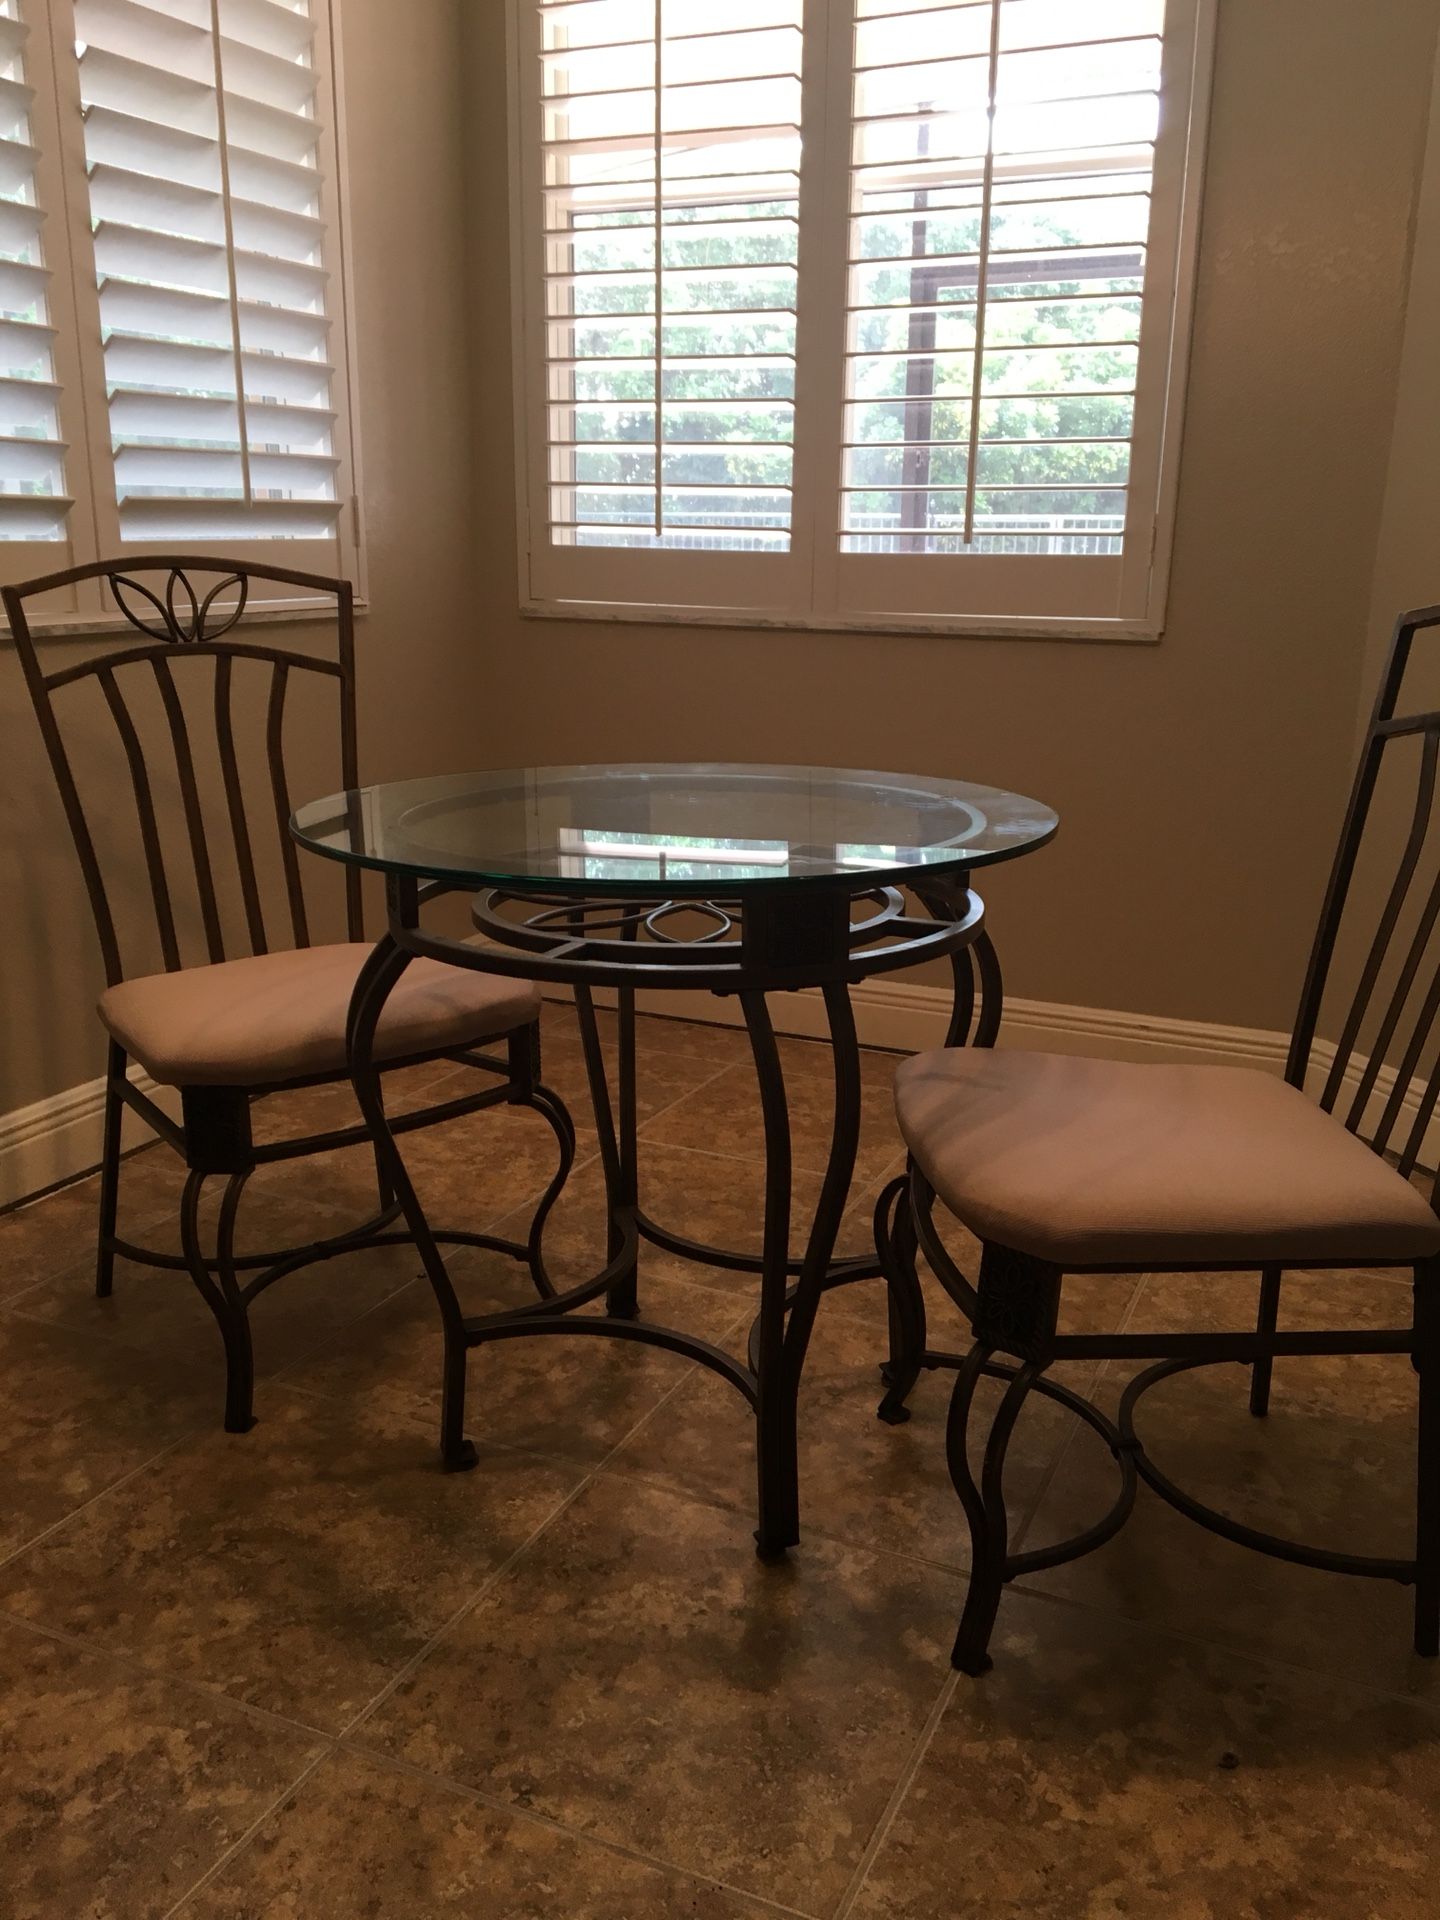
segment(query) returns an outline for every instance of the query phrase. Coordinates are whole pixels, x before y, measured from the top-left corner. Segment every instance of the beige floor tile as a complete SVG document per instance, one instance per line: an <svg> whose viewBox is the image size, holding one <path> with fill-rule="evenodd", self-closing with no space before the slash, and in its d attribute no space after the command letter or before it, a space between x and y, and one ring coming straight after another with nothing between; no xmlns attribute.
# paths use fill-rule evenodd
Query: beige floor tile
<svg viewBox="0 0 1440 1920"><path fill-rule="evenodd" d="M481 1230L501 1215L539 1197L557 1169L559 1153L555 1136L540 1113L519 1107L499 1106L399 1137L399 1146L408 1172L433 1227ZM339 1150L260 1169L255 1181L292 1197L320 1194L325 1205L359 1219L373 1208L375 1192L374 1161L369 1146ZM593 1133L581 1132L580 1159L593 1152Z"/></svg>
<svg viewBox="0 0 1440 1920"><path fill-rule="evenodd" d="M641 1128L642 1136L654 1134L672 1145L696 1147L760 1165L764 1157L763 1123L754 1071L744 1064L727 1070ZM833 1132L833 1087L829 1073L806 1070L789 1074L786 1089L794 1166L800 1170L824 1174ZM861 1129L856 1168L861 1183L876 1179L903 1149L895 1120L890 1088L895 1056L867 1053L863 1062Z"/></svg>
<svg viewBox="0 0 1440 1920"><path fill-rule="evenodd" d="M743 1022L721 1024L642 1013L636 1021L637 1057L655 1056L665 1051L708 1062L715 1068L738 1065L753 1069L753 1054ZM832 1050L830 1041L778 1034L777 1044L785 1071L831 1073ZM558 1038L578 1035L574 1013L557 1004L547 1030ZM598 1009L598 1020L603 1041L614 1045L618 1036L617 1015L609 1009ZM902 1057L866 1047L861 1054L869 1062Z"/></svg>
<svg viewBox="0 0 1440 1920"><path fill-rule="evenodd" d="M921 1556L957 1568L969 1565L968 1532L946 1468L945 1429L953 1373L923 1373L910 1398L911 1419L893 1427L876 1418L882 1387L878 1369L888 1350L884 1283L869 1280L822 1302L806 1362L800 1402L801 1527L862 1547ZM608 1465L616 1475L636 1474L747 1510L754 1500L754 1418L735 1392L713 1375L698 1372L640 1428ZM1030 1512L1074 1427L1073 1415L1037 1397L1028 1408L1012 1444L1006 1492L1018 1517ZM1091 1328L1118 1324L1133 1290L1131 1282L1112 1279L1091 1281L1084 1313ZM956 1310L930 1295L931 1342L943 1348L968 1344ZM986 1382L976 1400L976 1453L1002 1388ZM1084 1392L1096 1370L1078 1366L1057 1373L1066 1385Z"/></svg>
<svg viewBox="0 0 1440 1920"><path fill-rule="evenodd" d="M159 1920L298 1776L317 1748L305 1735L257 1721L234 1706L7 1623L0 1623L0 1887L0 1911L17 1920Z"/></svg>
<svg viewBox="0 0 1440 1920"><path fill-rule="evenodd" d="M205 1431L0 1570L0 1609L65 1630L179 1676L205 1681L251 1704L334 1732L358 1711L557 1506L577 1480L562 1467L511 1452L483 1455L475 1472L448 1476L440 1470L427 1424L385 1401L344 1406L276 1392L264 1421L245 1437Z"/></svg>
<svg viewBox="0 0 1440 1920"><path fill-rule="evenodd" d="M88 1339L12 1314L0 1314L0 1547L0 1560L123 1478L212 1415L220 1423L213 1399L174 1358L121 1354L105 1341Z"/></svg>
<svg viewBox="0 0 1440 1920"><path fill-rule="evenodd" d="M31 1287L39 1280L84 1263L94 1266L98 1230L99 1182L97 1175L74 1183L42 1198L0 1214L0 1300ZM144 1241L146 1230L167 1205L166 1197L150 1193L148 1181L132 1179L132 1172L146 1155L129 1155L123 1165L119 1225L122 1236Z"/></svg>
<svg viewBox="0 0 1440 1920"><path fill-rule="evenodd" d="M1435 1911L1435 1864L1440 1837L1440 1720L1416 1706L1380 1701L1333 1678L1322 1685L1259 1661L1145 1632L1089 1611L1017 1596L1002 1613L994 1670L979 1682L961 1679L852 1913L861 1920L1290 1920L1426 1920Z"/></svg>
<svg viewBox="0 0 1440 1920"><path fill-rule="evenodd" d="M15 1313L65 1326L88 1337L100 1334L124 1347L148 1352L161 1347L181 1355L223 1395L222 1344L213 1316L187 1273L148 1268L124 1260L117 1262L113 1294L102 1300L94 1295L92 1271L88 1265L46 1279L8 1301ZM404 1245L360 1250L285 1275L257 1297L250 1313L258 1378L290 1365L411 1281L422 1268L413 1247ZM275 1250L345 1230L352 1222L251 1182L239 1218L241 1252ZM157 1222L151 1241L163 1250L170 1222Z"/></svg>
<svg viewBox="0 0 1440 1920"><path fill-rule="evenodd" d="M181 1908L179 1920L350 1920L369 1913L399 1920L600 1920L737 1920L766 1911L702 1881L686 1878L559 1831L549 1824L486 1806L452 1788L343 1752L325 1761L220 1874Z"/></svg>
<svg viewBox="0 0 1440 1920"><path fill-rule="evenodd" d="M659 1227L703 1244L758 1258L763 1240L763 1170L730 1159L646 1138L640 1153L640 1196L642 1209ZM547 1225L544 1252L558 1284L575 1284L600 1270L606 1260L606 1209L603 1173L597 1158L576 1171ZM714 1288L733 1296L739 1309L758 1305L759 1278L756 1274L694 1261L642 1240L640 1274ZM867 1252L873 1249L873 1191L861 1188L844 1220L837 1244L838 1256ZM791 1245L797 1255L803 1250L820 1192L820 1177L802 1172L792 1182ZM523 1207L496 1224L495 1231L519 1239L528 1229L529 1211Z"/></svg>
<svg viewBox="0 0 1440 1920"><path fill-rule="evenodd" d="M1248 1373L1238 1366L1198 1369L1159 1384L1138 1408L1137 1428L1159 1466L1194 1496L1262 1529L1338 1550L1405 1556L1413 1549L1415 1380L1407 1360L1398 1356L1277 1361L1271 1413L1261 1422L1248 1415ZM1394 1690L1440 1695L1440 1671L1411 1654L1411 1594L1398 1586L1287 1565L1207 1533L1142 1488L1135 1513L1118 1538L1096 1554L1038 1576L1033 1584L1124 1615ZM1405 1325L1407 1288L1372 1276L1310 1275L1286 1283L1284 1324L1346 1326ZM1216 1275L1158 1278L1145 1284L1131 1329L1245 1324L1253 1309L1255 1280ZM1115 1470L1098 1447L1068 1454L1036 1518L1027 1546L1070 1534L1097 1518L1112 1497ZM1129 1369L1111 1368L1097 1397L1112 1412Z"/></svg>
<svg viewBox="0 0 1440 1920"><path fill-rule="evenodd" d="M654 1059L663 1054L686 1056L698 1062L710 1063L712 1071L751 1059L749 1044L743 1027L661 1016L641 1014L636 1017L636 1060ZM573 1006L563 1003L547 1003L545 1031L546 1040L579 1041L579 1023ZM618 1044L618 1015L614 1009L598 1007L597 1024L602 1041L608 1045Z"/></svg>
<svg viewBox="0 0 1440 1920"><path fill-rule="evenodd" d="M478 1443L488 1440L587 1465L597 1464L679 1383L689 1362L679 1355L612 1338L566 1334L499 1341L470 1354L467 1431ZM438 1426L443 1345L437 1308L428 1284L421 1281L365 1318L288 1374L287 1381L307 1391L359 1405L384 1404L407 1408L410 1416ZM737 1305L721 1292L648 1276L642 1298L642 1315L657 1325L677 1327L711 1341L721 1339L737 1322ZM463 1309L471 1315L499 1311L535 1297L520 1268L509 1261L468 1253L457 1256L449 1267ZM593 1317L602 1311L600 1302L579 1312Z"/></svg>
<svg viewBox="0 0 1440 1920"><path fill-rule="evenodd" d="M657 1489L604 1478L592 1484L360 1730L364 1742L590 1833L816 1914L828 1913L851 1874L943 1681L941 1640L960 1588L950 1577L815 1541L779 1567L760 1564L724 1514Z"/></svg>
<svg viewBox="0 0 1440 1920"><path fill-rule="evenodd" d="M726 1063L674 1047L653 1044L647 1037L637 1036L636 1103L641 1121L660 1113L725 1070ZM594 1127L592 1098L584 1055L578 1036L545 1041L542 1052L542 1080L567 1104L578 1126ZM618 1112L619 1084L619 1054L616 1045L604 1045L602 1050L612 1112Z"/></svg>
<svg viewBox="0 0 1440 1920"><path fill-rule="evenodd" d="M986 1680L952 1682L946 1659L964 1595L965 1528L943 1461L950 1373L922 1375L901 1428L875 1420L887 1327L882 1283L863 1281L823 1301L801 1399L803 1545L780 1567L753 1558L754 1421L738 1395L679 1356L578 1334L502 1343L471 1355L469 1431L483 1453L476 1473L445 1477L436 1458L441 1344L436 1306L409 1247L342 1258L282 1281L255 1304L260 1426L244 1438L220 1432L218 1335L186 1278L121 1267L110 1302L91 1295L97 1183L89 1180L0 1222L0 1631L0 1916L22 1920L159 1920L272 1805L264 1825L180 1908L185 1920L469 1920L743 1920L774 1907L831 1917L875 1839L882 1841L853 1911L864 1920L1430 1920L1440 1815L1440 1665L1412 1659L1407 1591L1284 1566L1207 1535L1145 1493L1116 1543L1007 1592ZM1141 1408L1141 1432L1182 1485L1256 1523L1355 1550L1406 1553L1413 1521L1414 1381L1404 1359L1281 1361L1270 1419L1249 1418L1241 1368L1203 1369L1166 1381ZM743 1030L641 1017L642 1204L660 1223L703 1241L758 1252L764 1177L752 1064ZM436 1220L523 1238L555 1152L537 1116L501 1108L404 1141ZM1077 1531L1111 1503L1115 1466L1096 1438L1043 1402L1026 1410L1007 1486L1028 1545ZM1066 1328L1249 1326L1255 1276L1069 1280ZM583 1127L582 1159L545 1237L555 1281L570 1285L604 1263L606 1209L572 1009L545 1008L546 1068ZM362 1150L264 1173L247 1193L241 1237L281 1243L355 1221L373 1204L373 1164ZM742 1353L758 1279L643 1247L643 1310ZM797 1248L817 1199L830 1130L830 1050L788 1037L779 1042L797 1130L792 1238ZM864 1151L842 1229L841 1253L867 1251L875 1196L905 1161L889 1104L893 1057L867 1055ZM1285 1324L1404 1324L1407 1286L1372 1274L1289 1279ZM130 1237L172 1247L183 1166L162 1146L126 1160L121 1218ZM523 1267L495 1255L454 1255L457 1288L473 1313L534 1297ZM290 1095L257 1111L257 1138L351 1122L344 1086ZM256 1707L335 1733L376 1701L418 1653L417 1670L302 1781L318 1748ZM394 1077L400 1108L477 1082L448 1064ZM891 1829L876 1829L941 1698L949 1704ZM932 1346L967 1346L961 1318L927 1278ZM1129 1367L1065 1373L1112 1410ZM941 1214L944 1241L972 1280L980 1249ZM616 1022L600 1018L612 1068Z"/></svg>
<svg viewBox="0 0 1440 1920"><path fill-rule="evenodd" d="M265 1144L364 1123L350 1083L347 1078L327 1085L273 1095L252 1105L252 1125L255 1141ZM435 1061L385 1074L383 1082L388 1108L392 1115L457 1096L471 1084L479 1091L486 1081L476 1070L463 1068L450 1061Z"/></svg>

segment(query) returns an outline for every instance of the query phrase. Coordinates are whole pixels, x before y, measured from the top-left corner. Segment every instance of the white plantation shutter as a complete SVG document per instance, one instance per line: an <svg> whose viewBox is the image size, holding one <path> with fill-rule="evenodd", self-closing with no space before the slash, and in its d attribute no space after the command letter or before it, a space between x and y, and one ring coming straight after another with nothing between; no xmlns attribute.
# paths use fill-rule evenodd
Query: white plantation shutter
<svg viewBox="0 0 1440 1920"><path fill-rule="evenodd" d="M750 555L750 601L769 595L767 562L791 553L804 0L733 0L713 10L688 0L526 0L525 71L534 135L533 247L540 292L538 453L545 465L534 500L544 568L557 590L620 591L640 567L656 585L693 579L707 554Z"/></svg>
<svg viewBox="0 0 1440 1920"><path fill-rule="evenodd" d="M750 0L712 11L690 0L516 0L525 304L520 323L529 467L525 537L530 610L758 612L810 622L1155 632L1160 624L1183 379L1213 0Z"/></svg>
<svg viewBox="0 0 1440 1920"><path fill-rule="evenodd" d="M334 542L350 505L335 350L339 299L327 175L329 104L321 91L319 0L73 0L85 153L119 538L135 543Z"/></svg>
<svg viewBox="0 0 1440 1920"><path fill-rule="evenodd" d="M1149 272L1152 228L1173 230L1173 208L1154 208L1165 30L1184 10L1163 0L974 0L940 9L902 0L857 0L854 33L849 279L838 590L858 608L939 611L957 596L977 612L1114 617L1143 613L1158 495L1161 416L1137 419L1142 336L1161 373L1168 355L1176 274L1173 236Z"/></svg>
<svg viewBox="0 0 1440 1920"><path fill-rule="evenodd" d="M65 479L66 448L61 431L61 387L58 381L43 209L39 203L40 155L32 126L35 102L27 57L30 29L17 0L0 0L0 540L9 543L51 543L66 540L70 506ZM36 566L64 564L53 552L36 556Z"/></svg>

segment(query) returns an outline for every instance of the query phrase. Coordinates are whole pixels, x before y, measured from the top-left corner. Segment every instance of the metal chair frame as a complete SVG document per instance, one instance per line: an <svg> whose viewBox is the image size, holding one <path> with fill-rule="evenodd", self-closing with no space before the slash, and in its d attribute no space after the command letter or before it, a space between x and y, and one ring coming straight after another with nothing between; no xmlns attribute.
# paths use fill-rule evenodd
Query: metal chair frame
<svg viewBox="0 0 1440 1920"><path fill-rule="evenodd" d="M1440 1256L1416 1262L1365 1262L1414 1274L1411 1324L1387 1330L1278 1331L1283 1267L1255 1261L1061 1267L999 1244L983 1242L977 1285L972 1285L944 1248L934 1222L935 1193L914 1163L881 1194L875 1214L877 1250L894 1303L882 1418L907 1418L906 1399L923 1369L957 1370L947 1425L947 1461L972 1537L972 1572L951 1662L963 1673L979 1676L991 1666L989 1646L1003 1589L1010 1581L1074 1560L1111 1540L1129 1516L1141 1479L1172 1506L1216 1534L1283 1560L1334 1572L1396 1581L1414 1588L1414 1648L1423 1657L1440 1655ZM1440 1097L1440 1058L1417 1097L1417 1073L1440 1014L1440 966L1426 958L1440 914L1440 863L1422 899L1413 929L1396 953L1398 967L1390 998L1380 1007L1375 995L1408 905L1431 823L1440 755L1440 711L1396 714L1417 633L1440 627L1440 606L1400 616L1356 773L1305 976L1284 1077L1298 1089L1324 1074L1318 1104L1336 1113L1348 1083L1354 1084L1342 1123L1411 1177ZM1349 1554L1287 1539L1247 1524L1194 1498L1154 1465L1135 1430L1135 1407L1153 1385L1195 1367L1237 1362L1250 1370L1249 1410L1258 1418L1268 1412L1274 1361L1283 1356L1407 1354L1418 1377L1417 1492L1414 1553L1404 1557ZM1060 1403L1100 1434L1119 1464L1121 1487L1110 1513L1081 1534L1048 1546L1012 1552L1003 1481L1006 1453L1021 1410L1032 1391ZM1063 1334L1057 1330L1062 1283L1067 1274L1259 1270L1256 1328L1235 1332ZM1419 736L1420 765L1409 829L1331 1059L1317 1049L1317 1027L1346 907L1387 749ZM1046 1375L1055 1361L1152 1359L1125 1389L1115 1420ZM975 1343L964 1355L929 1349L917 1250L970 1323ZM1007 1383L988 1432L978 1481L967 1448L975 1391L983 1377ZM1416 1106L1402 1148L1389 1151L1408 1096ZM1378 1118L1366 1128L1403 1029L1404 1038ZM1306 1260L1305 1270L1354 1267L1347 1260Z"/></svg>
<svg viewBox="0 0 1440 1920"><path fill-rule="evenodd" d="M234 735L233 676L237 659L269 664L265 758L284 879L290 948L313 945L296 844L288 831L291 805L284 751L286 700L292 676L311 673L336 683L342 784L358 787L353 590L349 582L223 557L146 554L80 566L0 590L14 641L82 870L109 986L126 978L110 897L54 697L69 686L98 683L116 727L130 777L164 970L182 970L181 947L149 763L125 690L134 671L147 668L164 710L208 961L227 959L213 856L196 777L196 750L176 676L213 662L214 737L250 954L272 950ZM96 1295L111 1295L117 1255L159 1270L187 1272L218 1324L226 1365L225 1428L240 1433L253 1426L254 1372L249 1307L270 1285L302 1267L369 1248L413 1241L368 1122L257 1145L251 1109L258 1099L349 1080L349 1069L252 1085L183 1087L179 1124L130 1080L125 1050L111 1039L106 1066L96 1274ZM383 1062L382 1074L442 1060L468 1065L489 1076L483 1089L390 1118L390 1133L407 1133L500 1104L533 1108L556 1135L560 1164L539 1202L525 1242L461 1229L434 1234L443 1243L492 1249L525 1263L541 1299L553 1292L542 1253L543 1226L574 1164L575 1130L567 1108L542 1082L538 1023L531 1022L494 1037L499 1053L454 1046ZM296 1247L243 1255L236 1252L236 1226L246 1183L264 1165L368 1143L376 1153L378 1211L358 1227ZM138 1245L117 1234L123 1113L128 1108L181 1157L187 1170L180 1203L180 1255ZM97 577L107 582L119 610L139 634L78 663L45 671L27 617L28 600ZM256 579L334 601L338 646L333 658L227 636L239 625ZM223 1179L213 1255L203 1245L199 1212L210 1179ZM364 940L360 874L344 875L347 939ZM191 575L219 576L202 596ZM156 588L136 576L163 574Z"/></svg>

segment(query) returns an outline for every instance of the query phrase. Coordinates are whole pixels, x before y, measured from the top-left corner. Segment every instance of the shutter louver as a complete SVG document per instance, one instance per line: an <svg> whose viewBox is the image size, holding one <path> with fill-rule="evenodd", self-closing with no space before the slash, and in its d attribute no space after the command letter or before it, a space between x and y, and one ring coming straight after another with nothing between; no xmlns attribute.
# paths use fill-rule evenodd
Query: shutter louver
<svg viewBox="0 0 1440 1920"><path fill-rule="evenodd" d="M539 0L539 85L544 218L545 358L549 529L554 546L786 553L790 547L794 422L803 0L738 0L711 12L685 0Z"/></svg>
<svg viewBox="0 0 1440 1920"><path fill-rule="evenodd" d="M858 0L855 30L850 269L841 551L854 554L1119 556L1124 549L1161 82L1165 0L979 0L929 7L919 0Z"/></svg>
<svg viewBox="0 0 1440 1920"><path fill-rule="evenodd" d="M0 0L0 540L31 542L64 541L71 500L65 494L64 461L67 449L62 442L48 298L48 272L41 249L42 215L36 195L37 152L32 142L30 115L32 94L24 76L28 30L16 0Z"/></svg>
<svg viewBox="0 0 1440 1920"><path fill-rule="evenodd" d="M92 221L120 531L127 541L332 538L339 518L326 255L314 56L315 23L308 0L75 0Z"/></svg>

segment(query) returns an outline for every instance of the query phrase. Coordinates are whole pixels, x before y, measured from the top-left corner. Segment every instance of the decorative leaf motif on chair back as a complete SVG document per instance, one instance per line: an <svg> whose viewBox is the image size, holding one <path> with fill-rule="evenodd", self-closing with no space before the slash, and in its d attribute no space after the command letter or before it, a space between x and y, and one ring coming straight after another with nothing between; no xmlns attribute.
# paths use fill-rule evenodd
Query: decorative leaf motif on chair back
<svg viewBox="0 0 1440 1920"><path fill-rule="evenodd" d="M248 604L249 574L239 571L231 572L200 599L184 568L171 567L162 598L142 582L115 570L105 575L118 608L132 625L149 637L164 642L203 644L213 643L238 625ZM235 602L212 627L209 616L216 602L233 588L237 593ZM131 596L137 597L153 612L153 621L131 602ZM176 592L183 592L185 603L183 619Z"/></svg>

